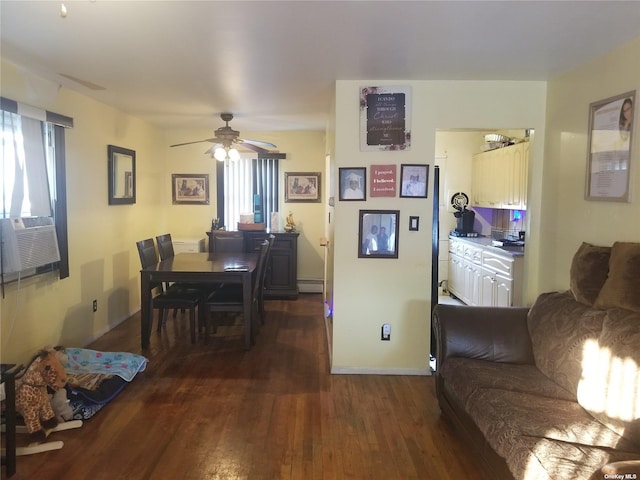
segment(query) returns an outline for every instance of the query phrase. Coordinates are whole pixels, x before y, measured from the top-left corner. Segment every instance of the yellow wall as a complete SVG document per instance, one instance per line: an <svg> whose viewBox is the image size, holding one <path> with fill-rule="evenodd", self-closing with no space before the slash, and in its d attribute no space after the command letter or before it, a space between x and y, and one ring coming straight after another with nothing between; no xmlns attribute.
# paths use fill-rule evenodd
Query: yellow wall
<svg viewBox="0 0 640 480"><path fill-rule="evenodd" d="M166 229L167 221L163 206L167 201L166 191L156 187L163 177L165 152L160 131L146 123L88 98L25 73L6 62L2 62L2 96L75 118L74 128L66 130L66 166L70 276L61 281L52 273L5 286L5 297L2 301L2 361L23 362L44 345L64 344L70 346L83 346L121 321L139 308L139 275L140 263L134 242ZM137 203L133 205L109 206L107 194L107 144L111 144L135 150L137 155ZM92 299L98 300L98 312L92 313Z"/></svg>
<svg viewBox="0 0 640 480"><path fill-rule="evenodd" d="M640 38L551 82L519 82L337 81L334 119L327 144L321 132L243 134L247 137L274 141L288 157L282 171L323 171L323 181L335 183L338 167L393 163L433 163L436 130L487 128L535 128L536 134L529 172L526 300L530 304L540 292L567 288L570 259L582 240L605 245L617 240L637 241L640 236L640 204L637 191L640 186L640 131L635 130L631 176L632 202L623 204L583 200L589 103L630 90L640 90ZM85 345L139 308L139 260L134 246L137 240L169 231L176 237L201 237L215 212L215 177L211 177L212 206L175 206L171 204L170 173L203 173L203 145L170 150L166 145L210 136L210 131L163 132L149 124L2 62L2 95L24 103L74 117L75 128L67 131L67 184L69 203L70 278L60 281L46 275L8 286L0 306L2 361L24 361L37 349L48 344ZM317 239L329 232L333 301L333 371L340 372L426 373L429 346L431 200L393 198L336 203L335 210L327 207L325 198L321 204L281 204L284 213L293 212L301 232L298 275L302 278L322 278L322 252ZM359 86L386 85L412 86L412 149L404 152L359 152ZM364 209L400 209L399 260L357 259L357 210ZM107 206L107 147L110 143L137 151L137 203L132 206ZM380 342L380 325L387 322L392 324L392 341ZM408 215L420 215L420 232L407 231ZM324 176L325 152L330 154L329 179ZM98 313L91 313L91 300L98 299ZM333 223L325 229L326 213L331 211ZM433 193L432 174L428 191ZM635 108L635 124L640 116Z"/></svg>
<svg viewBox="0 0 640 480"><path fill-rule="evenodd" d="M74 118L74 128L66 130L68 218L70 277L61 281L53 274L43 275L6 286L5 297L0 304L1 324L1 357L3 362L24 362L37 350L46 345L84 346L138 310L140 302L139 281L140 264L135 241L168 232L175 238L203 238L216 210L215 172L213 160L204 156L206 144L170 149L167 145L211 136L211 131L166 132L150 124L31 74L3 61L1 74L2 96ZM285 214L291 211L296 219L299 232L298 278L322 280L323 275L323 253L318 241L324 232L323 217L324 203L303 204L285 203L281 193L281 208ZM245 137L274 142L288 157L282 163L281 171L324 171L324 132L246 132ZM137 202L133 205L108 206L107 197L107 147L108 143L135 150L137 157ZM171 173L210 173L211 206L173 205L170 181ZM98 312L92 313L92 301L98 299Z"/></svg>
<svg viewBox="0 0 640 480"><path fill-rule="evenodd" d="M546 86L544 82L510 82L338 81L336 85L336 120L335 167L366 166L392 163L398 165L398 174L402 163L425 163L430 165L429 199L371 198L368 194L366 202L336 202L335 212L333 345L332 372L337 373L427 374L430 344L431 232L434 156L436 152L435 138L437 130L495 128L533 128L544 133ZM409 151L375 152L360 152L360 135L359 87L385 85L412 86L412 145ZM399 259L361 259L357 257L358 213L360 209L400 209ZM383 323L390 323L392 328L391 341L380 341L380 328ZM408 232L408 216L420 216L420 232ZM542 150L535 150L532 157L533 168L542 168ZM539 202L539 185L530 190L533 203ZM537 140L544 141L543 133Z"/></svg>
<svg viewBox="0 0 640 480"><path fill-rule="evenodd" d="M301 234L298 238L298 278L323 281L324 259L319 240L324 234L324 225L321 221L326 201L323 191L320 203L284 203L284 172L321 172L321 183L326 182L324 171L325 154L324 131L262 131L260 132L242 132L242 137L274 143L280 152L286 153L287 158L280 161L280 201L279 199L281 224L284 227L284 218L289 212L293 213L297 231ZM172 237L177 238L204 238L213 218L217 216L216 191L216 160L203 153L212 145L208 143L190 145L167 149L164 177L160 184L169 201L165 208L167 214L168 224L172 226ZM210 205L173 205L170 178L173 173L186 173L209 174L211 193ZM168 131L162 145L164 146L211 137L213 128L219 126L213 118L211 130L190 130Z"/></svg>
<svg viewBox="0 0 640 480"><path fill-rule="evenodd" d="M541 286L545 290L568 289L570 261L583 240L598 245L610 245L615 241L640 241L640 133L639 124L640 80L640 37L635 40L611 52L549 82L547 102L548 115L545 153L543 218L541 240L541 250L545 253L541 259ZM631 199L630 203L614 203L584 200L588 138L589 104L632 90L636 90L635 125L631 159L630 182Z"/></svg>

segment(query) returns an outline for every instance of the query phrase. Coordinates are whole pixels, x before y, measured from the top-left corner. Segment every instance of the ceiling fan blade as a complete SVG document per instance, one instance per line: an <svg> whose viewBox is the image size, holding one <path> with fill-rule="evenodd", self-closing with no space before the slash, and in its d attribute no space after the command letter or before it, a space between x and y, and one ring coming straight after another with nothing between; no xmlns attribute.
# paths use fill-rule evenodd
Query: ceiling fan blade
<svg viewBox="0 0 640 480"><path fill-rule="evenodd" d="M238 139L238 143L246 144L250 144L255 146L265 148L263 149L272 148L277 148L277 146L271 143L260 141L244 139Z"/></svg>
<svg viewBox="0 0 640 480"><path fill-rule="evenodd" d="M265 149L248 144L244 143L238 143L232 147L242 151L253 151L257 153L271 153L270 151ZM209 155L213 155L217 147L222 147L223 145L219 143L215 143L208 149L203 154Z"/></svg>
<svg viewBox="0 0 640 480"><path fill-rule="evenodd" d="M218 139L216 138L212 138L208 139L189 142L182 143L171 145L170 146L170 147L174 147L187 145L192 144L207 142L209 142L213 143L218 142Z"/></svg>
<svg viewBox="0 0 640 480"><path fill-rule="evenodd" d="M268 153L271 151L269 150L261 147L247 142L243 142L238 145L242 148L253 151L257 153Z"/></svg>

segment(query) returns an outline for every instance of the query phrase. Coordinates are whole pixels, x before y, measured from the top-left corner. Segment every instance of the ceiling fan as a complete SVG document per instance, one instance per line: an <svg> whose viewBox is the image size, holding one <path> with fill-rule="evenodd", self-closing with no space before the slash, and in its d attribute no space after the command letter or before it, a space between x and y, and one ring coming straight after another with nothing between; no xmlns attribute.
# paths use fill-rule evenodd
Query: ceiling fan
<svg viewBox="0 0 640 480"><path fill-rule="evenodd" d="M240 132L233 129L229 126L229 122L233 119L233 114L229 113L221 113L221 119L227 124L215 130L215 137L207 139L170 145L174 147L198 143L209 142L214 144L210 149L205 152L210 154L219 161L223 161L228 159L235 160L240 159L240 154L235 147L237 145L258 153L272 153L268 148L278 148L274 144L266 142L244 139L239 138Z"/></svg>

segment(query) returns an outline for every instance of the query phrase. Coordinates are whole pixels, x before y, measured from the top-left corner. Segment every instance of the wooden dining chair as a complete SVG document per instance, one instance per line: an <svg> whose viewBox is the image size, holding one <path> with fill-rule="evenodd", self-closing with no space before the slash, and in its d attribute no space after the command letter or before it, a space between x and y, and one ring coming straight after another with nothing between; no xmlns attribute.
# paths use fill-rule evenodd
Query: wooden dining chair
<svg viewBox="0 0 640 480"><path fill-rule="evenodd" d="M271 256L273 247L276 238L274 234L270 234L267 238L269 244L266 255L265 259L265 263L260 281L261 283L259 289L259 297L258 301L261 323L264 324L266 312L265 313L264 295L266 287L265 286L266 279L270 268L271 262Z"/></svg>
<svg viewBox="0 0 640 480"><path fill-rule="evenodd" d="M173 257L175 255L172 240L171 234L167 233L162 235L156 236L157 246L160 260L162 260Z"/></svg>
<svg viewBox="0 0 640 480"><path fill-rule="evenodd" d="M162 235L156 236L157 246L160 260L164 260L173 257L175 254L171 234L167 233ZM202 284L198 283L185 283L177 282L171 284L170 288L191 289L195 289L200 291L205 299L213 290L219 286L219 284L211 283ZM177 315L177 309L173 309L173 315L174 319ZM185 309L180 309L183 314Z"/></svg>
<svg viewBox="0 0 640 480"><path fill-rule="evenodd" d="M189 320L190 326L191 342L195 344L196 326L196 308L200 306L204 299L202 292L196 289L186 288L182 288L172 285L168 287L161 282L156 282L150 286L156 291L152 298L152 308L159 311L157 332L160 332L164 324L166 323L167 311L171 309L180 309L189 310ZM159 262L154 240L149 238L136 242L142 268L151 267Z"/></svg>
<svg viewBox="0 0 640 480"><path fill-rule="evenodd" d="M257 294L258 295L257 300L258 311L261 322L264 326L266 311L265 313L264 299L265 285L266 279L270 266L270 258L273 245L275 242L275 235L269 234L266 239L268 245L264 260L264 266L258 280L259 282ZM241 295L242 285L236 283L236 284L226 284L227 292L231 289L235 289L239 291L236 295ZM262 247L261 243L259 248L255 249L259 252Z"/></svg>
<svg viewBox="0 0 640 480"><path fill-rule="evenodd" d="M175 255L171 236L170 234L164 234L156 237L157 247L160 260L164 260L172 257ZM173 309L173 317L175 318L177 315L177 309ZM184 313L185 309L181 309L181 313ZM168 287L165 285L165 289Z"/></svg>
<svg viewBox="0 0 640 480"><path fill-rule="evenodd" d="M241 253L245 251L244 238L243 232L239 231L223 231L217 230L211 232L210 242L213 242L211 251L215 254L220 252L231 253Z"/></svg>
<svg viewBox="0 0 640 480"><path fill-rule="evenodd" d="M209 324L213 322L213 330L215 334L217 328L216 313L234 312L241 313L244 311L243 292L242 288L238 288L239 284L233 284L225 283L209 295L206 304L209 314L206 321L205 331L208 336ZM266 260L269 243L266 239L260 246L259 255L253 278L252 288L251 309L251 318L243 320L251 322L252 340L253 342L255 319L260 315L258 302L259 296L259 291L261 284L261 277L266 266Z"/></svg>

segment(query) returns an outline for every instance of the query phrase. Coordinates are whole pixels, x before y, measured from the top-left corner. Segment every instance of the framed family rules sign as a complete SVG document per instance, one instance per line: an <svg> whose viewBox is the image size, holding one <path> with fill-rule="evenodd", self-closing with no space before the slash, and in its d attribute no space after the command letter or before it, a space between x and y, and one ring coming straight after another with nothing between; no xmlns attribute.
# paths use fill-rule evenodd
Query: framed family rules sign
<svg viewBox="0 0 640 480"><path fill-rule="evenodd" d="M411 143L411 86L385 86L381 87L360 87L360 107L361 119L360 123L361 151L370 151L409 150Z"/></svg>

